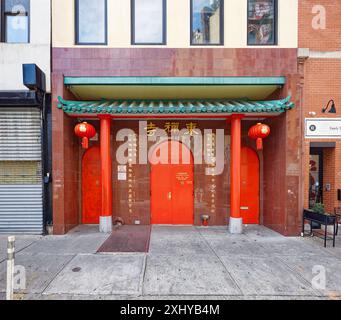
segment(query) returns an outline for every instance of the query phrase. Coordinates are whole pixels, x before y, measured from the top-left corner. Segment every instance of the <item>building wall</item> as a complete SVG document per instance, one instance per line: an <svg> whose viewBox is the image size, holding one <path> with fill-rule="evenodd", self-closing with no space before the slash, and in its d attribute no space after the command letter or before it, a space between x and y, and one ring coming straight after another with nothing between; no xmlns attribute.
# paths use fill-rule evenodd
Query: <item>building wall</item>
<svg viewBox="0 0 341 320"><path fill-rule="evenodd" d="M299 22L298 26L299 34L299 48L309 48L315 51L332 51L341 50L341 18L340 20L341 11L340 0L321 0L317 1L313 0L299 0ZM323 15L323 10L325 10L325 16L326 20L325 29L321 28L313 27L313 23L318 21L318 25L321 25L319 19L321 12Z"/></svg>
<svg viewBox="0 0 341 320"><path fill-rule="evenodd" d="M187 76L288 76L288 85L272 97L276 99L291 94L298 106L293 110L289 111L284 115L269 122L272 128L272 138L265 142L264 159L264 191L264 203L263 220L266 225L286 235L298 235L300 227L300 183L299 122L298 113L300 109L300 94L298 88L297 49L266 49L255 48L239 49L217 48L184 48L180 49L160 48L53 48L53 122L54 192L54 221L58 223L55 229L56 234L67 232L74 223L79 222L80 206L75 199L80 190L80 184L76 180L76 169L79 177L79 162L77 167L75 161L79 161L79 141L74 135L72 130L73 120L64 115L62 110L57 109L57 99L59 95L67 99L74 99L63 84L63 76L167 76L172 77ZM220 214L215 223L222 223L225 217ZM145 216L143 222L149 219ZM127 219L133 221L133 217ZM66 166L68 171L66 175Z"/></svg>
<svg viewBox="0 0 341 320"><path fill-rule="evenodd" d="M301 112L302 104L301 100L302 92L301 76L298 74L287 74L287 85L270 98L279 99L290 95L292 100L295 104L295 108L278 117L265 121L271 127L271 136L264 141L263 161L264 181L264 200L263 205L264 225L281 233L287 236L299 235L301 227L303 203L302 187L302 169L303 161L301 135L303 129L301 123Z"/></svg>
<svg viewBox="0 0 341 320"><path fill-rule="evenodd" d="M167 3L167 43L166 47L173 48L188 48L190 45L190 0L169 0ZM108 47L125 48L135 47L131 45L131 17L130 0L108 0ZM243 48L247 47L247 0L227 0L224 6L224 47L231 48ZM53 47L75 47L75 22L74 5L75 1L71 0L52 0L53 24ZM279 17L278 22L278 47L285 48L297 48L298 42L297 34L298 16L298 0L278 0L279 4L278 13Z"/></svg>
<svg viewBox="0 0 341 320"><path fill-rule="evenodd" d="M196 124L196 131L200 130L203 134L205 129L211 129L215 133L217 129L223 129L225 133L225 148L224 157L225 165L223 173L214 177L214 183L211 176L206 174L207 165L203 164L194 164L194 225L201 225L201 215L206 214L210 214L210 225L226 225L228 221L230 205L230 187L229 183L230 175L230 170L229 166L230 160L230 136L229 126L225 120L218 120L214 121L204 120L195 120L190 119L171 121L179 123L180 130L185 128L188 123L192 122ZM150 210L151 206L150 195L150 172L151 168L150 164L142 165L132 165L133 175L134 177L130 183L129 179L124 181L119 181L117 177L117 169L119 164L116 159L116 150L123 144L114 140L119 130L128 128L134 131L138 137L139 127L139 121L135 120L126 121L113 121L112 139L113 171L113 177L114 193L113 191L114 216L123 218L126 224L134 224L137 219L142 224L150 224L151 219ZM164 128L165 123L169 120L152 120L151 122L160 128ZM131 213L128 204L129 184L133 184L133 192L130 193L132 204ZM212 184L216 187L214 198L215 202L213 207L211 202L212 198ZM148 142L148 150L152 149L156 142ZM136 148L139 149L139 141L137 136Z"/></svg>
<svg viewBox="0 0 341 320"><path fill-rule="evenodd" d="M341 107L341 59L322 59L308 58L305 63L304 76L304 96L303 100L304 110L304 118L313 118L309 113L316 112L316 118L336 118L340 117ZM341 139L305 139L304 147L305 157L305 167L304 192L305 206L308 207L309 179L309 156L310 142L336 142L336 149L325 148L324 165L324 189L326 184L331 184L331 191L324 190L323 195L327 212L333 211L335 206L341 206L341 202L337 200L337 189L341 189ZM337 114L322 113L322 110L327 104L330 99L334 99L337 110Z"/></svg>
<svg viewBox="0 0 341 320"><path fill-rule="evenodd" d="M23 84L22 69L22 64L27 63L35 63L45 72L46 76L47 92L51 92L50 77L51 70L50 66L51 28L51 8L49 0L30 0L30 43L24 44L0 43L0 90L4 91L9 90L26 90L26 88Z"/></svg>
<svg viewBox="0 0 341 320"><path fill-rule="evenodd" d="M80 216L80 205L79 198L80 194L79 185L80 175L79 164L79 140L73 133L78 120L67 116L62 112L58 112L56 105L58 96L61 95L71 100L76 98L63 86L63 76L60 74L54 74L52 77L52 99L53 103L52 108L52 165L53 171L52 175L53 183L53 232L56 234L64 234L80 223L79 214Z"/></svg>
<svg viewBox="0 0 341 320"><path fill-rule="evenodd" d="M304 84L302 116L302 122L306 118L338 118L341 114L341 21L339 18L341 13L340 0L324 0L317 2L313 0L301 0L299 4L299 58L301 66L300 71ZM309 162L310 142L336 142L336 148L324 148L324 190L323 194L325 206L327 211L332 212L335 206L341 206L341 202L337 201L337 189L341 188L341 139L328 140L322 139L304 139L302 149L304 161L304 191L304 206L308 208L309 202L308 196L309 190ZM337 110L337 114L322 113L322 110L327 104L330 99L334 99ZM316 28L316 16L321 14L325 13L325 28L319 23L322 28ZM331 185L331 191L326 191L325 187L329 182Z"/></svg>
<svg viewBox="0 0 341 320"><path fill-rule="evenodd" d="M179 49L159 48L88 48L78 47L76 48L53 48L52 52L53 58L53 73L61 73L67 76L158 76L188 77L193 76L199 77L212 76L280 76L297 73L297 49L289 49L248 48L244 49L204 48L183 48Z"/></svg>

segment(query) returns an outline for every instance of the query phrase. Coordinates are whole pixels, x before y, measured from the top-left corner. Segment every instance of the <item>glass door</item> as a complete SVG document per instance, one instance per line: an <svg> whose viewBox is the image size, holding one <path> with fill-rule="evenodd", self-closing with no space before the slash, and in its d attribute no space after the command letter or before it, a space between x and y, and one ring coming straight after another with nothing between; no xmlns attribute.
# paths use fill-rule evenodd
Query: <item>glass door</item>
<svg viewBox="0 0 341 320"><path fill-rule="evenodd" d="M311 148L310 152L309 175L309 207L311 208L317 203L323 203L323 150L319 148Z"/></svg>

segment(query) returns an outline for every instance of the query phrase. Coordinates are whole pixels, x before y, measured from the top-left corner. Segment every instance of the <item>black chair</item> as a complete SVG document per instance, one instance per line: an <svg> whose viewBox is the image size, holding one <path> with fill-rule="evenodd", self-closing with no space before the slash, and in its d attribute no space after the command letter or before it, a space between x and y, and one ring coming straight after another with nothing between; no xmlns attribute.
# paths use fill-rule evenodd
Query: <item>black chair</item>
<svg viewBox="0 0 341 320"><path fill-rule="evenodd" d="M341 207L336 207L335 206L334 211L336 218L336 235L338 235L338 226L341 222Z"/></svg>

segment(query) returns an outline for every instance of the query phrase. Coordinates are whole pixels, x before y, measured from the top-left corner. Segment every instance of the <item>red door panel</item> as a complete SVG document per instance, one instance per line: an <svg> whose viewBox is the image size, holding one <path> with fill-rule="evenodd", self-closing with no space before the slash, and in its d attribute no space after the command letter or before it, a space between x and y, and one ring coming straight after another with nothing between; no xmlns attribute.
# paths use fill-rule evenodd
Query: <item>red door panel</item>
<svg viewBox="0 0 341 320"><path fill-rule="evenodd" d="M242 147L241 164L241 209L244 224L260 224L260 211L259 213L260 201L259 197L260 195L260 170L259 159L257 153L253 149L246 147Z"/></svg>
<svg viewBox="0 0 341 320"><path fill-rule="evenodd" d="M83 156L82 163L82 224L99 224L99 219L101 212L101 197L102 193L101 178L101 170L100 151L99 147L95 146L87 150Z"/></svg>
<svg viewBox="0 0 341 320"><path fill-rule="evenodd" d="M172 224L172 214L171 189L171 176L169 170L169 165L158 165L152 166L151 173L151 212L152 224Z"/></svg>
<svg viewBox="0 0 341 320"><path fill-rule="evenodd" d="M193 179L193 165L173 165L171 173L172 173L172 185L173 209L173 224L181 224L190 225L194 223L194 209L193 188L194 184Z"/></svg>
<svg viewBox="0 0 341 320"><path fill-rule="evenodd" d="M151 164L151 224L171 224L175 225L184 224L192 225L194 221L193 170L194 170L192 156L187 148L182 149L183 145L176 141L168 142L168 141L161 144L158 149L159 154L168 154L168 164ZM171 150L174 150L176 143L178 147L179 157L179 164L172 164L171 160L173 156ZM186 162L191 162L188 164L182 164L183 157ZM165 152L163 148L168 148L169 153ZM190 153L184 156L183 152Z"/></svg>

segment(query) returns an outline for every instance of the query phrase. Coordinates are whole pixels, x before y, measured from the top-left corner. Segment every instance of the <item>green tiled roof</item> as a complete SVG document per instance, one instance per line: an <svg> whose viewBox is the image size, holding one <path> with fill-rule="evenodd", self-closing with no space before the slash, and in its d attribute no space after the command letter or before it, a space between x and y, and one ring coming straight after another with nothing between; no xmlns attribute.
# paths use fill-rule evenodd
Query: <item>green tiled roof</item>
<svg viewBox="0 0 341 320"><path fill-rule="evenodd" d="M91 101L67 101L59 97L59 102L58 107L68 114L90 114L129 115L148 114L152 115L163 114L222 114L245 113L282 113L293 108L295 104L289 100L292 98L289 96L284 100L261 101L239 100L195 101L145 101L115 101L111 100Z"/></svg>

